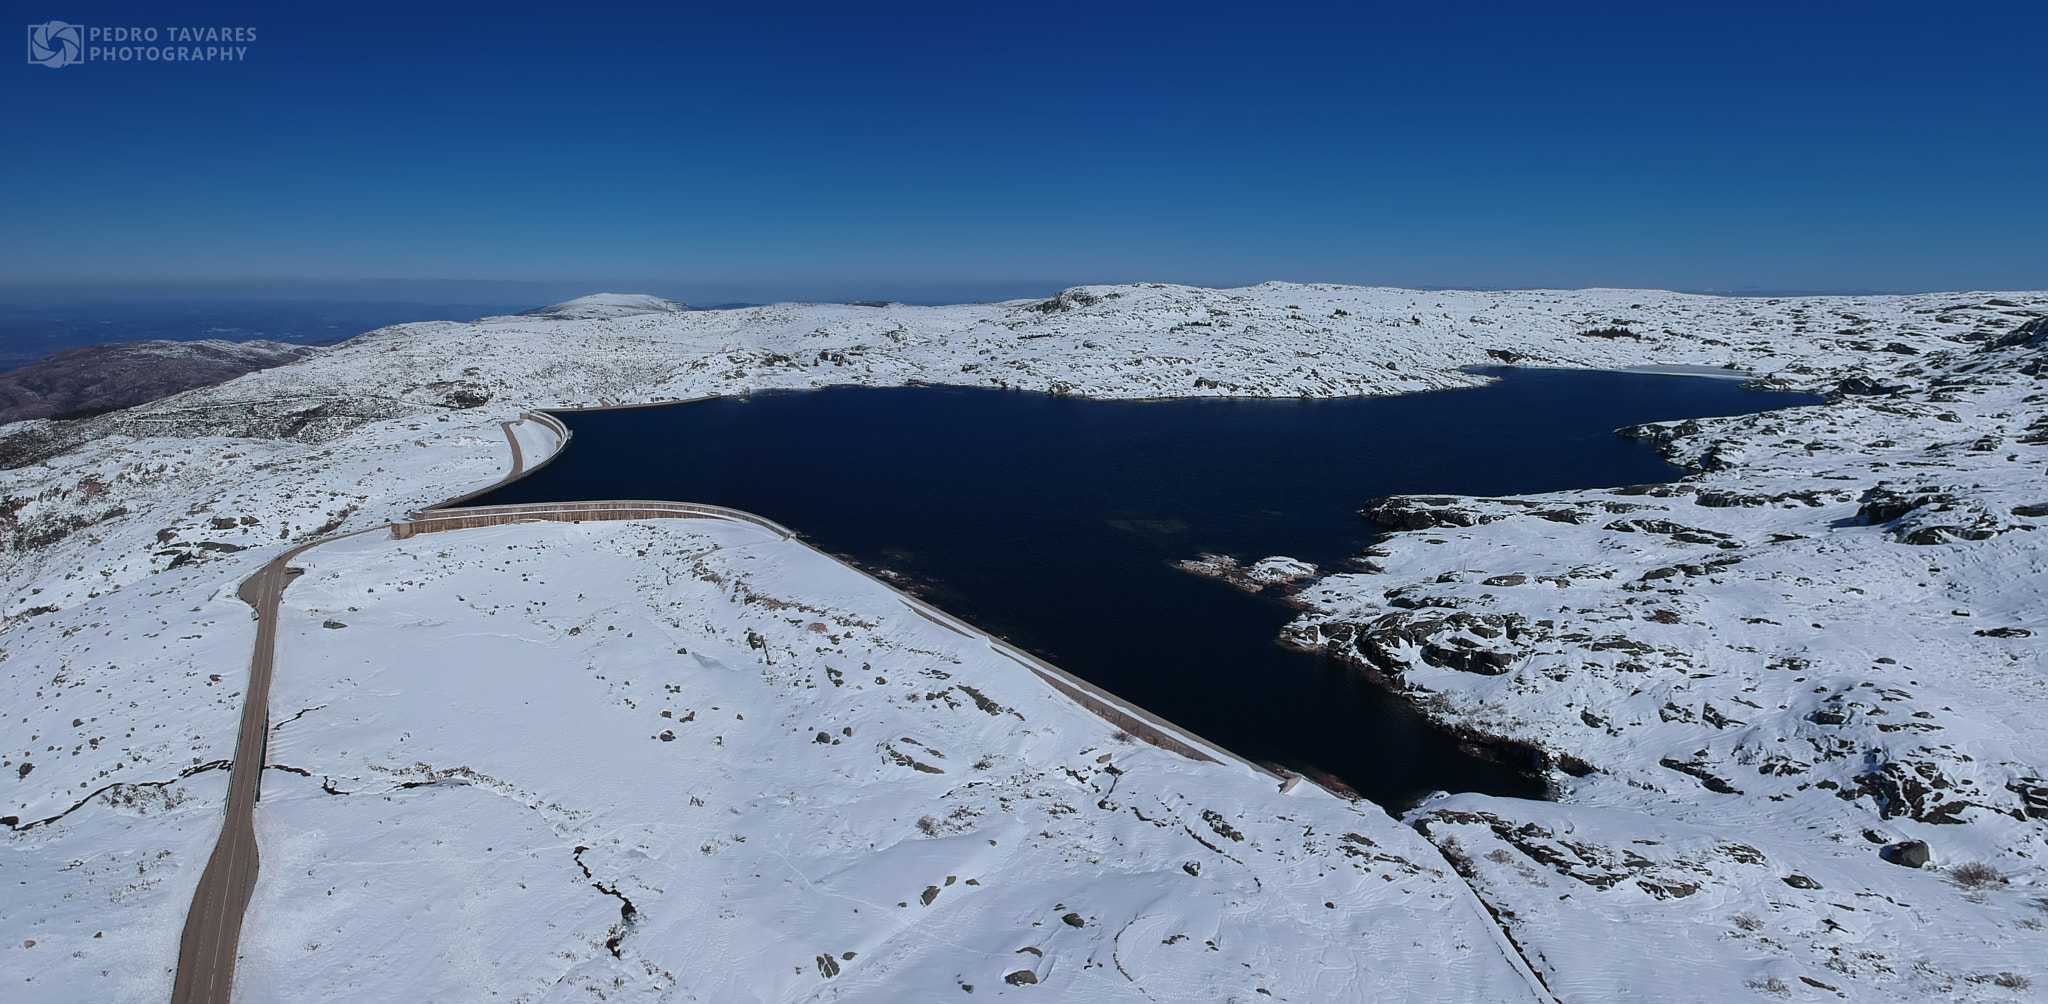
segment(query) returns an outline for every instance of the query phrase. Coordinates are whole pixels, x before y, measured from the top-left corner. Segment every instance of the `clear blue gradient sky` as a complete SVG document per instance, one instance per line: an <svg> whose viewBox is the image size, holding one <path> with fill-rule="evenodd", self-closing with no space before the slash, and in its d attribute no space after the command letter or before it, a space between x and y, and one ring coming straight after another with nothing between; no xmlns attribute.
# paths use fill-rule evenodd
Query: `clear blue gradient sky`
<svg viewBox="0 0 2048 1004"><path fill-rule="evenodd" d="M9 0L17 26L56 18L90 26L249 25L260 31L243 63L30 65L20 56L2 73L13 133L0 172L10 199L0 238L0 279L16 287L73 280L521 280L639 287L702 299L968 298L1036 285L1145 280L1230 285L1274 279L1444 286L1653 286L1697 290L1900 290L2048 287L2048 77L2041 60L2048 5L1870 3L1149 5L1105 3L478 5L464 11L419 4L131 4Z"/></svg>

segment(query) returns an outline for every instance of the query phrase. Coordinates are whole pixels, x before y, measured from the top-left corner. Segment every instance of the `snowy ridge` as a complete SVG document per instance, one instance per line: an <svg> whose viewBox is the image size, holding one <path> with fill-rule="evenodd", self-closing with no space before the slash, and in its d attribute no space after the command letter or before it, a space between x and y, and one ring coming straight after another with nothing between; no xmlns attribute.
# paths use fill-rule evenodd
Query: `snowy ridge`
<svg viewBox="0 0 2048 1004"><path fill-rule="evenodd" d="M677 312L691 309L685 304L645 294L598 293L524 312L520 316L559 320L609 319L643 314Z"/></svg>
<svg viewBox="0 0 2048 1004"><path fill-rule="evenodd" d="M1021 669L918 617L884 616L868 580L729 531L653 524L512 527L322 546L285 599L301 611L300 649L280 652L271 763L257 819L268 862L245 945L251 974L314 971L280 996L368 996L463 975L535 999L657 999L879 995L889 985L1010 992L998 954L1027 962L1056 995L1323 998L1530 994L1451 867L1463 872L1559 997L1818 998L2023 998L2041 946L2042 722L2039 496L2043 495L2042 293L1736 300L1642 291L1429 292L1274 284L1243 290L1088 286L1049 301L933 308L796 305L576 320L500 318L384 328L305 361L99 418L0 429L4 561L5 815L16 898L0 906L0 944L27 1000L161 997L184 909L219 822L226 759L253 631L232 587L283 547L392 520L497 480L513 469L503 424L537 408L628 404L784 387L949 383L1116 397L1396 393L1473 384L1472 364L1730 367L1838 397L1824 407L1642 430L1703 473L1672 490L1387 503L1400 526L1365 572L1322 580L1293 638L1348 649L1447 723L1542 748L1565 801L1550 804L1456 796L1411 813L1436 847L1367 806L1280 794L1241 771L1126 745ZM864 883L890 922L870 928L789 891L827 875ZM1863 831L1928 841L1938 870L1883 863ZM747 716L707 735L651 720L729 703ZM343 876L410 893L321 912ZM1016 786L954 787L986 755ZM746 935L690 936L728 908ZM983 712L946 672L1027 721ZM974 837L943 831L958 805L976 810ZM554 961L494 967L508 943ZM1018 857L967 860L989 838ZM419 879L380 883L397 856ZM380 939L433 930L416 951ZM832 746L826 716L860 733ZM1124 876L1084 900L1098 872Z"/></svg>

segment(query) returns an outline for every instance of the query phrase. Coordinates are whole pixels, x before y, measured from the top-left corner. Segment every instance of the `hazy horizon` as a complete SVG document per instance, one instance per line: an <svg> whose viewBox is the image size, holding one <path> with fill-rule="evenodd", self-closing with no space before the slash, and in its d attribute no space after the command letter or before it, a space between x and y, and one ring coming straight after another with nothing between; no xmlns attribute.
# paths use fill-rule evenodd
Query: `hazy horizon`
<svg viewBox="0 0 2048 1004"><path fill-rule="evenodd" d="M1609 288L1731 297L1882 296L1953 292L2011 292L2033 287L1824 288L1680 288L1636 285L1520 286L1320 280L1274 277L1236 282L1197 282L1149 278L1101 280L1078 278L946 283L900 281L697 282L654 278L525 280L436 279L358 279L312 280L257 279L186 282L155 280L106 280L46 282L0 280L0 303L17 307L51 305L185 303L411 304L530 309L598 293L649 294L698 307L784 303L898 302L916 305L941 305L1045 298L1072 287L1155 283L1213 289L1249 288L1266 282L1451 291L1575 290Z"/></svg>

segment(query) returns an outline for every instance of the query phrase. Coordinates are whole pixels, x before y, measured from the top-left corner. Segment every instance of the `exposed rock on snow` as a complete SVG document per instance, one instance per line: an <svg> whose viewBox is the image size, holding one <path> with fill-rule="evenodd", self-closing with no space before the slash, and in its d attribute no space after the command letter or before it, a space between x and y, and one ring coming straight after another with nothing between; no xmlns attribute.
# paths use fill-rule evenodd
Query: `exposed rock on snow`
<svg viewBox="0 0 2048 1004"><path fill-rule="evenodd" d="M1553 982L1623 994L1630 983L1615 955L1657 958L1665 980L1707 986L1736 972L1758 987L1818 976L1850 996L1897 1000L2010 995L1992 975L2021 971L2042 947L2041 856L2048 848L2044 664L2026 626L2043 622L2046 551L2027 501L2042 494L2048 451L2010 444L2043 414L2043 348L2033 339L1990 339L1976 350L1904 353L1872 382L1894 390L1843 392L1826 406L1632 429L1699 473L1680 484L1502 499L1407 497L1374 501L1365 513L1396 531L1369 552L1369 572L1331 576L1297 598L1312 608L1288 630L1295 643L1326 648L1410 694L1439 721L1546 750L1563 805L1462 795L1427 803L1409 818L1452 857ZM1945 883L1941 871L1968 865L2027 885ZM1708 895L1718 917L1684 904ZM1884 865L1933 863L1928 874Z"/></svg>
<svg viewBox="0 0 2048 1004"><path fill-rule="evenodd" d="M1283 556L1263 558L1248 565L1241 564L1232 556L1209 553L1204 553L1193 559L1185 559L1177 563L1177 567L1193 573L1223 580L1244 591L1254 593L1271 592L1283 595L1292 595L1314 583L1318 575L1318 569L1311 563Z"/></svg>
<svg viewBox="0 0 2048 1004"><path fill-rule="evenodd" d="M421 996L461 978L528 996L599 991L614 999L1009 991L1018 972L1072 997L1341 999L1369 995L1541 999L1517 970L1524 953L1559 999L1747 1000L1759 991L1872 1000L2016 999L2041 973L2048 792L2043 506L2048 506L2048 295L2025 293L1748 300L1634 291L1430 292L1275 284L1242 290L1089 286L1047 301L949 307L805 305L417 324L375 331L303 361L103 416L0 428L0 673L8 873L24 882L0 909L12 1000L161 997L193 884L212 844L254 628L233 587L283 547L383 522L493 482L513 466L502 424L536 408L634 403L837 384L947 383L1112 397L1381 394L1475 385L1474 365L1730 367L1832 398L1820 407L1634 429L1697 473L1683 483L1508 499L1412 496L1371 506L1394 531L1350 571L1317 580L1288 636L1368 667L1449 727L1542 749L1559 803L1455 795L1426 802L1402 826L1243 770L1115 743L1111 728L823 558L691 524L531 525L322 546L286 597L297 618L280 651L266 798L256 811L267 862L244 945L249 983L277 996ZM1931 847L1925 869L1893 867L1880 849L1917 840ZM557 445L535 426L521 437L523 455Z"/></svg>
<svg viewBox="0 0 2048 1004"><path fill-rule="evenodd" d="M1911 840L1889 844L1880 849L1879 854L1886 861L1907 867L1916 868L1924 867L1930 861L1930 849L1924 841Z"/></svg>

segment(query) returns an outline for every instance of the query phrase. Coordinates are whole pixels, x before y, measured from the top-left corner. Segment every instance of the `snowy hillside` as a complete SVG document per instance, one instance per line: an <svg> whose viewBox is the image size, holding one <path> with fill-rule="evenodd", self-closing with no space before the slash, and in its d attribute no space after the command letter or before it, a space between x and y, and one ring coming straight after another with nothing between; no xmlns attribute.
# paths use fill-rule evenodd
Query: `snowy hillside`
<svg viewBox="0 0 2048 1004"><path fill-rule="evenodd" d="M518 316L557 320L611 319L643 314L676 312L690 309L688 305L645 294L598 293L524 312Z"/></svg>
<svg viewBox="0 0 2048 1004"><path fill-rule="evenodd" d="M1271 779L1241 767L1194 762L1134 741L1038 683L988 646L919 616L866 577L751 524L689 520L647 524L526 525L389 540L363 536L309 553L284 617L282 665L260 835L269 851L241 979L251 1000L351 999L366 985L402 985L421 999L806 999L906 1000L998 993L1025 977L1088 1000L1251 1000L1261 988L1290 999L1366 998L1428 985L1503 1000L1529 995L1457 881L1421 837L1374 809L1318 794L1280 795Z"/></svg>
<svg viewBox="0 0 2048 1004"><path fill-rule="evenodd" d="M1823 407L1638 430L1699 473L1681 485L1491 500L1397 497L1368 511L1399 531L1370 553L1371 572L1332 576L1301 598L1314 608L1289 629L1295 642L1334 650L1464 729L1549 750L1565 806L1466 795L1432 802L1409 816L1450 854L1564 985L1617 994L1626 974L1600 971L1613 952L1661 958L1663 972L1690 983L1770 958L1764 985L1796 987L1802 975L1913 999L2002 996L2044 948L2043 854L2048 848L2048 682L2039 638L2048 634L2047 447L2048 326L1895 373L1899 389L1869 388ZM1931 860L1919 871L1887 862L1924 850Z"/></svg>
<svg viewBox="0 0 2048 1004"><path fill-rule="evenodd" d="M293 362L318 353L319 348L268 341L235 342L211 339L194 341L151 340L80 347L58 351L32 364L0 374L0 424L55 416L76 417L128 407L190 389L219 383L252 371Z"/></svg>
<svg viewBox="0 0 2048 1004"><path fill-rule="evenodd" d="M1473 365L1710 366L1834 396L1825 406L1640 431L1701 472L1676 487L1499 500L1396 498L1374 512L1399 530L1352 572L1310 586L1290 639L1339 651L1452 727L1541 749L1560 801L1438 798L1396 823L1376 810L1132 743L1006 661L904 613L890 592L796 545L701 521L465 530L393 542L376 533L308 551L287 603L259 828L266 864L244 937L243 992L271 999L457 998L486 985L505 999L793 999L1046 992L1065 999L1543 998L1518 969L1525 955L1557 998L2011 1000L2042 996L2048 819L2042 520L2048 518L2048 294L1746 300L1639 291L1432 292L1271 284L1253 288L1083 287L1047 301L945 307L806 305L512 317L384 328L297 363L98 418L0 428L3 817L9 829L0 947L23 1000L161 999L194 883L216 832L254 628L234 586L287 546L378 524L491 483L512 469L504 423L526 411L849 384L943 383L1107 397L1393 394L1474 385ZM1913 839L1930 846L1929 868L1900 867L1878 854Z"/></svg>

